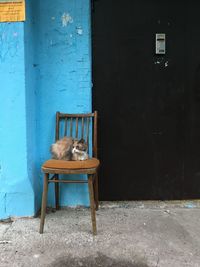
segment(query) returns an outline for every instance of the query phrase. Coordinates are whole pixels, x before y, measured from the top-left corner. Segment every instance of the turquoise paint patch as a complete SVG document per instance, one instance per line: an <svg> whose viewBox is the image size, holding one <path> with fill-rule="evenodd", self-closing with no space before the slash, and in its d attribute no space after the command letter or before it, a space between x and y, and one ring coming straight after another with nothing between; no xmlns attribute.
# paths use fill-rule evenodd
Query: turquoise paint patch
<svg viewBox="0 0 200 267"><path fill-rule="evenodd" d="M34 205L34 195L29 193L25 193L19 194L18 192L16 193L8 193L6 196L6 211L7 217L13 217L28 216L32 216L35 214Z"/></svg>
<svg viewBox="0 0 200 267"><path fill-rule="evenodd" d="M34 203L34 195L33 188L30 181L27 168L27 139L26 118L27 114L26 105L25 68L24 39L24 23L0 23L0 76L2 91L1 89L0 106L0 119L1 123L0 130L0 163L1 167L0 184L1 200L2 200L0 208L0 220L11 216L34 216L34 211L33 207ZM27 202L27 196L32 200ZM10 197L14 195L16 197Z"/></svg>
<svg viewBox="0 0 200 267"><path fill-rule="evenodd" d="M26 101L26 128L27 150L27 166L28 176L31 182L32 187L34 192L35 198L34 202L35 212L40 208L41 196L41 187L38 171L40 168L37 163L39 155L38 154L38 149L36 137L37 132L36 123L37 121L36 112L37 94L36 96L37 80L37 67L35 64L35 60L37 56L36 51L36 44L38 36L37 30L35 26L35 21L37 20L38 12L38 5L36 1L26 0L26 13L27 19L24 25L24 29L25 35L24 43L25 49L24 48L25 56L25 71Z"/></svg>

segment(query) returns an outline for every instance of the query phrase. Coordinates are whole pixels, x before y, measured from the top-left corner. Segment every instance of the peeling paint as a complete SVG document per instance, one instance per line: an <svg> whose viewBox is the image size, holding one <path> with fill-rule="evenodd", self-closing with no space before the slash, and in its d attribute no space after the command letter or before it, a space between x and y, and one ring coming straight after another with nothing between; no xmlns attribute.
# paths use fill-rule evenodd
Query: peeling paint
<svg viewBox="0 0 200 267"><path fill-rule="evenodd" d="M83 29L81 27L77 27L76 30L78 35L83 35Z"/></svg>
<svg viewBox="0 0 200 267"><path fill-rule="evenodd" d="M62 26L65 27L67 27L69 23L70 24L73 23L73 19L69 13L63 13L62 17L61 18L62 22Z"/></svg>

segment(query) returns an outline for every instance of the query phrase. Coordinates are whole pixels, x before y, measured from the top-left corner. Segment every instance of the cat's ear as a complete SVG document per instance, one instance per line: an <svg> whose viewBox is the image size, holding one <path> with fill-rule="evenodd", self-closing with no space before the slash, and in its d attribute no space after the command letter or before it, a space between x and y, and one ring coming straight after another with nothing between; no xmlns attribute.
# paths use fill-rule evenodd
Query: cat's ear
<svg viewBox="0 0 200 267"><path fill-rule="evenodd" d="M80 143L84 144L85 142L83 138L82 138L77 142Z"/></svg>

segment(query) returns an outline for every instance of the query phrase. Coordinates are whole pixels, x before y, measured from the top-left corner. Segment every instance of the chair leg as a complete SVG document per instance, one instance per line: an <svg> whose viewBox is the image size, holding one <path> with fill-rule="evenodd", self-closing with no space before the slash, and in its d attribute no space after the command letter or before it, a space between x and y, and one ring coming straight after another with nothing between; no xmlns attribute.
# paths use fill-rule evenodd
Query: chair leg
<svg viewBox="0 0 200 267"><path fill-rule="evenodd" d="M46 211L47 196L48 192L48 184L49 174L47 173L45 173L44 178L43 194L42 199L41 215L40 224L40 231L39 231L41 235L43 232L45 219Z"/></svg>
<svg viewBox="0 0 200 267"><path fill-rule="evenodd" d="M94 192L95 200L96 208L96 212L99 208L99 199L98 184L98 173L95 174L94 185Z"/></svg>
<svg viewBox="0 0 200 267"><path fill-rule="evenodd" d="M55 183L55 198L56 210L59 210L59 183ZM56 174L55 179L58 180L59 180L58 174Z"/></svg>
<svg viewBox="0 0 200 267"><path fill-rule="evenodd" d="M91 216L92 221L93 235L96 235L97 234L96 223L95 205L94 201L94 197L93 182L93 175L88 175L88 184L89 192L90 200Z"/></svg>

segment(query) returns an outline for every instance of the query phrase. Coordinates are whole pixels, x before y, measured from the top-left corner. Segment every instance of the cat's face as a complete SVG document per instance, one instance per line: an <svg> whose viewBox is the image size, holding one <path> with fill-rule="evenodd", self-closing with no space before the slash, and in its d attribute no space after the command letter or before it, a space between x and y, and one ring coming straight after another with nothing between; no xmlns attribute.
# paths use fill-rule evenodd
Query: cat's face
<svg viewBox="0 0 200 267"><path fill-rule="evenodd" d="M73 144L72 153L81 153L86 152L88 147L84 140L85 139L81 139L79 140L75 140Z"/></svg>

